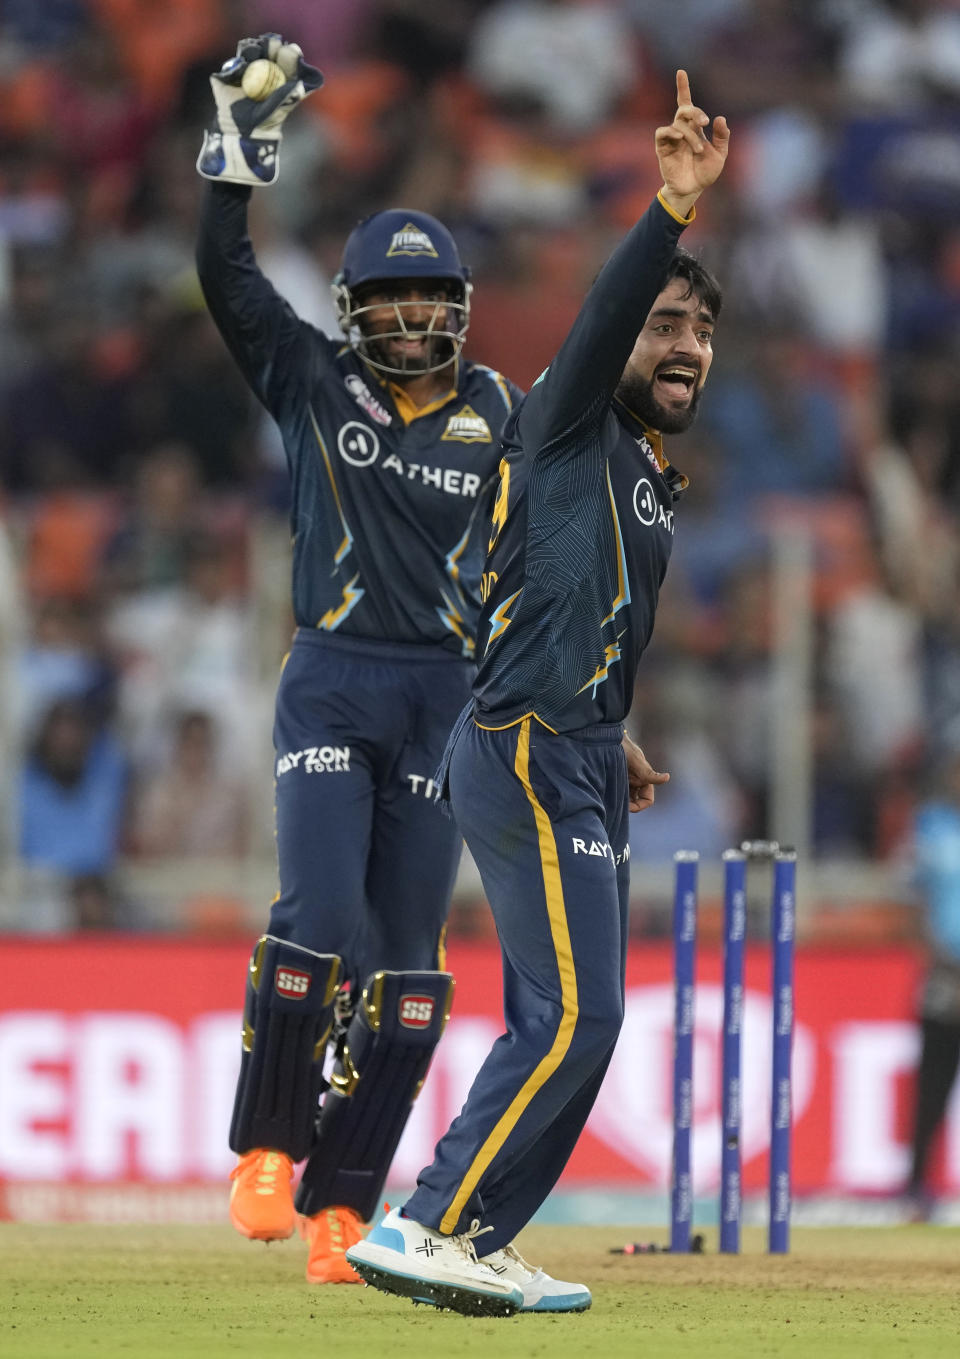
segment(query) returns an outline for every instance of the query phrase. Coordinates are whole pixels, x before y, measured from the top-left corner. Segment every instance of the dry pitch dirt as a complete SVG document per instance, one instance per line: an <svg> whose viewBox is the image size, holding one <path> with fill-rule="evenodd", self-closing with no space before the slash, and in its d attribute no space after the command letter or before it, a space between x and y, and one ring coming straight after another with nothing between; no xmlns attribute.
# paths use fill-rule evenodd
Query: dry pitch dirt
<svg viewBox="0 0 960 1359"><path fill-rule="evenodd" d="M704 1256L610 1255L627 1240L664 1239L663 1230L644 1228L530 1228L520 1242L525 1254L555 1275L587 1282L594 1292L594 1307L582 1316L519 1316L502 1321L466 1319L356 1287L309 1287L303 1280L305 1249L298 1239L268 1248L239 1240L228 1228L0 1225L0 1353L7 1359L49 1359L62 1356L145 1359L171 1355L204 1358L300 1353L305 1346L426 1359L454 1354L501 1359L597 1359L779 1356L924 1359L960 1355L960 1228L795 1229L790 1257L765 1256L762 1232L746 1230L740 1257L719 1257L710 1232Z"/></svg>

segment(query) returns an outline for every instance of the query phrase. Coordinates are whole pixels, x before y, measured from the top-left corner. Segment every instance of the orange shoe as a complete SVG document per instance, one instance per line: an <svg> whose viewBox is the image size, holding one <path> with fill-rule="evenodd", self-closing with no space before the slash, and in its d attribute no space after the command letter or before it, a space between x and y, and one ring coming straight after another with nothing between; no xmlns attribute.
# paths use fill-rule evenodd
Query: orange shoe
<svg viewBox="0 0 960 1359"><path fill-rule="evenodd" d="M364 1238L363 1225L359 1214L350 1207L331 1206L310 1217L302 1217L300 1221L301 1234L309 1242L309 1254L306 1272L308 1283L363 1283L361 1279L345 1259L345 1250Z"/></svg>
<svg viewBox="0 0 960 1359"><path fill-rule="evenodd" d="M267 1149L255 1149L239 1157L237 1165L231 1173L230 1219L235 1228L249 1239L267 1242L289 1238L295 1230L296 1220L292 1187L293 1165L290 1157L278 1151Z"/></svg>

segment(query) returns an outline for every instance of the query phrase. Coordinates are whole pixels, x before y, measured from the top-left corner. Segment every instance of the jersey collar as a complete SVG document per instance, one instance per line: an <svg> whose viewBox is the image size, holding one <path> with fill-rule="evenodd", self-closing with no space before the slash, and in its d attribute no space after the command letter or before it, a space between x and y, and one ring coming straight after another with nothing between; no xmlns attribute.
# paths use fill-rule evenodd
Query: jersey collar
<svg viewBox="0 0 960 1359"><path fill-rule="evenodd" d="M417 419L434 412L458 396L461 371L460 358L454 359L454 375L451 387L425 406L419 406L410 398L402 385L389 380L385 375L381 375L369 365L365 365L375 378L381 388L389 394L396 410L404 424L408 425Z"/></svg>
<svg viewBox="0 0 960 1359"><path fill-rule="evenodd" d="M640 449L661 475L671 491L674 500L678 499L680 495L689 486L689 479L670 464L664 452L662 434L645 423L618 398L614 397L614 406L617 417L634 439Z"/></svg>
<svg viewBox="0 0 960 1359"><path fill-rule="evenodd" d="M418 406L409 396L403 387L394 383L390 382L386 384L398 413L405 424L409 425L414 420L429 414L439 409L459 394L455 385L424 406Z"/></svg>

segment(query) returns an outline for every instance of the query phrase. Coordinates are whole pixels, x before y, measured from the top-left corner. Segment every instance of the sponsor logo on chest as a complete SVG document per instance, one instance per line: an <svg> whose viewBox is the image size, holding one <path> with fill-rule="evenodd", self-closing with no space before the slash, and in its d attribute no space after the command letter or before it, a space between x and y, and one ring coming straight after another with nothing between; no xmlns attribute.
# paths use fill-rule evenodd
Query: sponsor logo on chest
<svg viewBox="0 0 960 1359"><path fill-rule="evenodd" d="M479 474L449 467L440 467L405 459L390 451L381 457L383 451L378 433L360 421L349 421L340 428L337 435L337 447L342 459L352 467L367 468L377 464L409 481L413 481L451 495L476 498L482 484L482 478ZM461 435L448 437L476 443L480 438L479 434L471 434L468 438ZM490 442L489 428L484 420L479 420L486 431L485 441Z"/></svg>
<svg viewBox="0 0 960 1359"><path fill-rule="evenodd" d="M638 480L634 488L632 500L634 511L638 520L646 527L657 525L664 528L672 535L674 534L674 510L665 508L660 504L656 496L653 485L649 479L644 477Z"/></svg>

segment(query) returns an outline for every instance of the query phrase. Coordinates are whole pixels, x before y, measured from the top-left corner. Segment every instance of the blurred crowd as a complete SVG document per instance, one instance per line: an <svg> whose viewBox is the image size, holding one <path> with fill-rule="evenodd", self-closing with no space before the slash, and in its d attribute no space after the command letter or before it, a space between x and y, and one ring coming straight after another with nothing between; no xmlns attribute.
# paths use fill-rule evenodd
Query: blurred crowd
<svg viewBox="0 0 960 1359"><path fill-rule="evenodd" d="M245 35L274 30L298 41L327 83L287 124L279 185L253 197L255 244L263 268L304 318L336 333L328 289L345 235L363 214L402 204L433 212L453 229L476 282L468 352L527 387L552 357L600 263L658 188L652 130L672 115L675 67L688 69L696 101L732 124L731 165L686 238L725 285L714 367L698 424L671 444L671 460L690 477L667 588L636 706L636 735L673 781L636 826L636 854L657 861L684 845L712 855L733 841L770 832L774 555L779 534L802 531L812 554L812 850L820 859L893 860L902 852L926 784L960 748L960 7L950 0L518 0L5 0L0 16L0 680L21 771L7 780L19 857L38 883L23 916L59 925L124 923L117 862L269 854L269 701L287 632L284 463L272 426L255 407L202 305L192 259L200 186L194 159L213 108L207 79Z"/></svg>

